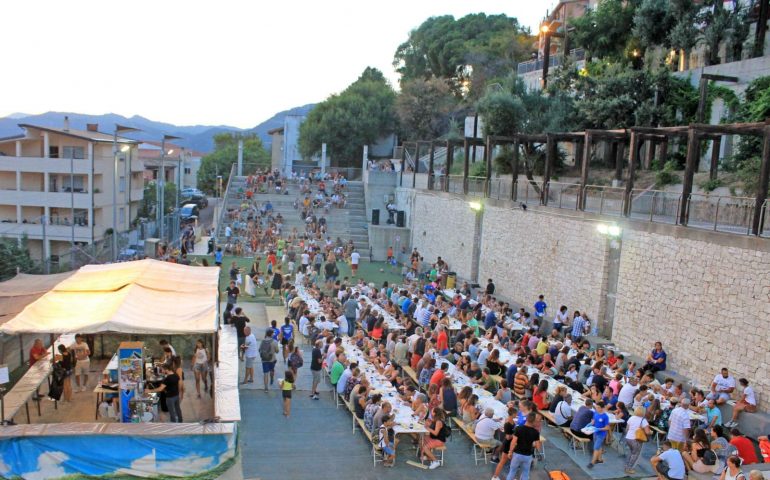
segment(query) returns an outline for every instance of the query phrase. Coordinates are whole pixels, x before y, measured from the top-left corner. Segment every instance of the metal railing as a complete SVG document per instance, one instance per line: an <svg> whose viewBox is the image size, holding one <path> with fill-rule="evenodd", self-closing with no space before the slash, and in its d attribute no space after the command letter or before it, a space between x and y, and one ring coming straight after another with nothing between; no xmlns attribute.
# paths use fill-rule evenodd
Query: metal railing
<svg viewBox="0 0 770 480"><path fill-rule="evenodd" d="M475 197L499 199L512 199L517 202L570 210L579 210L583 201L583 211L614 217L623 217L654 223L662 223L743 235L752 235L756 198L694 193L687 196L684 221L680 221L683 197L681 193L649 189L634 189L627 193L624 188L600 185L582 185L578 183L550 182L543 187L538 181L521 178L514 183L510 178L501 177L488 180L484 177L471 176L466 179L461 175L436 175L431 189ZM758 236L770 237L770 229L764 225L770 217L770 200L763 203L760 211ZM427 188L422 184L416 188Z"/></svg>
<svg viewBox="0 0 770 480"><path fill-rule="evenodd" d="M235 175L236 163L231 166L230 176L229 174L227 185L224 192L220 192L221 197L218 202L220 209L215 232L215 238L220 239L222 226L224 222L224 216L227 209L227 202L228 196L230 192L230 187L233 179Z"/></svg>
<svg viewBox="0 0 770 480"><path fill-rule="evenodd" d="M521 75L532 72L542 70L544 63L543 59L535 59L524 62L517 63L517 74ZM569 57L574 61L580 61L585 59L585 50L581 48L570 50ZM563 63L564 55L555 55L549 57L549 68L559 66Z"/></svg>

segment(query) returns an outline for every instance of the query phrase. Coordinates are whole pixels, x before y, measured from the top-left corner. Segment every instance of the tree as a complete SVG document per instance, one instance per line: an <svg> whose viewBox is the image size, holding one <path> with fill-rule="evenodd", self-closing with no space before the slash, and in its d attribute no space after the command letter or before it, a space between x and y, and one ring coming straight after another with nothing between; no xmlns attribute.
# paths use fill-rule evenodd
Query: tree
<svg viewBox="0 0 770 480"><path fill-rule="evenodd" d="M379 70L368 67L359 78L338 95L333 95L319 104L310 112L300 128L299 145L301 154L305 157L311 157L321 152L322 144L326 142L333 166L348 167L360 167L360 159L363 146L373 144L377 139L397 131L397 119L395 111L395 102L396 94Z"/></svg>
<svg viewBox="0 0 770 480"><path fill-rule="evenodd" d="M218 175L222 175L223 189L227 184L232 165L237 163L238 153L238 141L243 139L243 173L251 173L258 169L270 168L271 162L271 156L264 147L260 138L255 134L237 134L224 133L214 136L215 150L202 158L197 178L199 189L210 194L216 193Z"/></svg>
<svg viewBox="0 0 770 480"><path fill-rule="evenodd" d="M571 39L579 46L585 48L592 57L604 58L608 57L617 59L622 57L634 26L634 15L640 0L600 0L596 9L587 11L583 16L572 20L571 25L574 29Z"/></svg>
<svg viewBox="0 0 770 480"><path fill-rule="evenodd" d="M415 140L437 139L449 131L451 115L456 102L448 85L444 79L432 78L427 80L415 79L404 83L395 103L396 113L400 121L401 129L404 139Z"/></svg>
<svg viewBox="0 0 770 480"><path fill-rule="evenodd" d="M562 94L547 95L538 90L528 91L520 79L514 77L505 83L509 86L500 90L489 90L477 104L477 108L484 120L484 135L510 136L516 133L539 133L572 131L571 119L572 101L569 96ZM536 146L528 143L523 145L521 157L525 175L538 192L539 188L534 181L534 173L542 172L545 159L544 145Z"/></svg>
<svg viewBox="0 0 770 480"><path fill-rule="evenodd" d="M639 41L644 48L654 47L659 45L668 46L667 37L677 20L672 16L669 6L669 0L643 0L639 7L636 11L633 20L633 28L632 33Z"/></svg>
<svg viewBox="0 0 770 480"><path fill-rule="evenodd" d="M150 181L144 186L143 197L138 213L138 217L150 218L154 218L156 214L156 207L158 202L157 193L157 185L156 181ZM177 189L175 183L166 182L164 186L164 192L163 196L164 200L165 212L169 213L176 207L176 201Z"/></svg>
<svg viewBox="0 0 770 480"><path fill-rule="evenodd" d="M501 15L488 15L481 13L468 15L457 20L451 15L431 17L410 33L408 40L400 45L395 52L393 64L400 76L402 88L407 82L419 79L425 80L435 77L447 80L452 91L456 96L461 97L470 93L474 97L482 92L486 82L493 78L504 77L518 62L530 57L532 38L527 28L520 25L517 19Z"/></svg>
<svg viewBox="0 0 770 480"><path fill-rule="evenodd" d="M4 281L11 278L17 274L17 271L21 272L30 273L35 271L35 266L33 261L30 256L27 246L27 238L23 237L20 245L16 239L0 238L0 281Z"/></svg>

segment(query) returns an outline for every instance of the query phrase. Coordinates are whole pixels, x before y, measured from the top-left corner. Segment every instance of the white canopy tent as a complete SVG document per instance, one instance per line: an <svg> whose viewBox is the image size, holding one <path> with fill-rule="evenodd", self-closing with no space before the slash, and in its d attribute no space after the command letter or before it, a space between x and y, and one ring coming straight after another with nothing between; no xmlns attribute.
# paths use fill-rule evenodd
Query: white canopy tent
<svg viewBox="0 0 770 480"><path fill-rule="evenodd" d="M0 327L0 331L8 334L31 333L45 333L60 334L73 332L88 333L117 332L135 334L174 334L215 333L217 329L218 286L219 268L193 267L148 259L139 261L102 265L92 265L83 267L32 303L26 306L23 311Z"/></svg>

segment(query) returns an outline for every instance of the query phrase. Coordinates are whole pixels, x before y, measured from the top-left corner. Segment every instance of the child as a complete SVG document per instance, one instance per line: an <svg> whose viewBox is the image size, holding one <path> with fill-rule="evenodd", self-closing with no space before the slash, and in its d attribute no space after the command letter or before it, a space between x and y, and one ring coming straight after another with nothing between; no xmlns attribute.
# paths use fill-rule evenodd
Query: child
<svg viewBox="0 0 770 480"><path fill-rule="evenodd" d="M394 416L391 414L385 414L382 420L382 424L379 430L379 446L383 453L383 467L393 467L395 463L395 447L394 443L395 433L393 428L394 422Z"/></svg>
<svg viewBox="0 0 770 480"><path fill-rule="evenodd" d="M282 391L283 405L283 415L289 419L291 408L291 404L292 392L296 387L294 384L294 376L293 371L289 370L285 372L285 378L280 381L280 386Z"/></svg>
<svg viewBox="0 0 770 480"><path fill-rule="evenodd" d="M603 445L610 429L609 422L609 417L605 412L606 406L604 402L600 401L595 404L595 412L591 423L595 428L593 435L593 453L591 462L588 464L588 468L593 468L595 464L605 462L602 458L603 449Z"/></svg>

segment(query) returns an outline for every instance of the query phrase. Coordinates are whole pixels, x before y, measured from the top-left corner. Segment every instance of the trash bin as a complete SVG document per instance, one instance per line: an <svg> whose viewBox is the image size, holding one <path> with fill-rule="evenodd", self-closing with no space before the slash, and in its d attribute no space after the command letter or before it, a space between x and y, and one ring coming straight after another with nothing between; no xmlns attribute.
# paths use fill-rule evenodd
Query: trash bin
<svg viewBox="0 0 770 480"><path fill-rule="evenodd" d="M456 272L448 272L447 275L446 284L446 288L449 289L454 289L456 285L457 276Z"/></svg>

